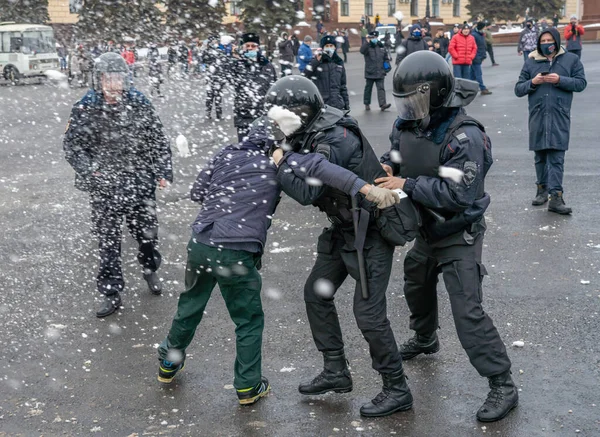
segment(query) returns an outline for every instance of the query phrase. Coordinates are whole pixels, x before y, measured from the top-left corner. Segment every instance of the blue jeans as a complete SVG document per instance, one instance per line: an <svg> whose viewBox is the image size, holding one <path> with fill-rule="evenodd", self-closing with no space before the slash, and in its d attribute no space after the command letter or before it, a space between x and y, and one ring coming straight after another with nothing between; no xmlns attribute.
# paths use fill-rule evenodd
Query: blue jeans
<svg viewBox="0 0 600 437"><path fill-rule="evenodd" d="M486 88L483 82L482 71L482 65L479 63L473 63L471 67L471 80L476 80L479 84L480 90L482 90L486 89Z"/></svg>
<svg viewBox="0 0 600 437"><path fill-rule="evenodd" d="M525 51L523 51L524 61L527 61L528 58L530 53L532 52L530 51L523 50Z"/></svg>
<svg viewBox="0 0 600 437"><path fill-rule="evenodd" d="M470 81L471 77L471 65L458 64L454 64L456 65L453 65L453 73L455 78L469 79Z"/></svg>
<svg viewBox="0 0 600 437"><path fill-rule="evenodd" d="M551 195L563 191L562 185L564 169L564 163L565 151L562 150L546 149L545 150L535 151L535 166L537 178L537 184L546 187Z"/></svg>

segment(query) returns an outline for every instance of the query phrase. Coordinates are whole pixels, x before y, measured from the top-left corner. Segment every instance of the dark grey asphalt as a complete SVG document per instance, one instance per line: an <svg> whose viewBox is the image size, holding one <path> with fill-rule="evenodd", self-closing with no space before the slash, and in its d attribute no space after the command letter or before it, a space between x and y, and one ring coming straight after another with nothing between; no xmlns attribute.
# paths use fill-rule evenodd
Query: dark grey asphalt
<svg viewBox="0 0 600 437"><path fill-rule="evenodd" d="M265 321L263 372L272 382L273 393L254 407L240 408L231 387L235 332L217 290L188 354L186 369L170 388L156 382L157 363L154 346L165 337L182 287L186 243L197 206L181 198L206 158L233 134L230 121L218 127L203 122L202 81L168 83L166 99L155 102L177 154L173 139L182 132L195 147L191 158L175 157L177 183L159 195L165 293L162 297L151 296L143 285L131 238L124 245L126 287L123 312L103 320L95 319L95 243L89 236L89 211L85 195L73 189L73 173L62 156L61 140L71 106L83 92L49 85L0 86L0 227L0 436L69 435L128 436L138 435L257 436L401 435L406 436L600 436L599 382L600 232L598 121L600 45L587 45L583 50L589 89L574 98L571 145L566 161L565 198L574 211L573 217L560 217L529 205L535 190L532 152L527 151L527 103L512 92L522 62L512 47L497 48L498 67L484 66L484 78L493 95L477 98L468 111L484 123L493 141L495 163L485 184L493 199L487 218L489 227L484 258L490 276L485 279L484 306L494 320L513 360L515 379L521 391L519 407L502 422L483 426L473 416L487 394L487 382L474 371L458 341L443 284L439 288L442 350L436 355L417 358L405 365L415 400L414 410L375 420L361 419L357 409L379 392L380 379L371 368L367 346L354 322L351 307L352 284L348 282L338 291L337 300L355 384L353 393L305 398L297 393L297 383L318 373L322 362L313 345L302 301L303 283L314 260L316 236L327 222L317 210L283 199L273 224L263 268ZM348 65L352 110L379 155L388 148L388 135L395 116L393 112L362 111L362 58L353 52ZM389 291L389 315L399 342L410 336L407 307L402 294L402 261L407 248L398 249ZM523 348L511 347L516 339L526 342Z"/></svg>

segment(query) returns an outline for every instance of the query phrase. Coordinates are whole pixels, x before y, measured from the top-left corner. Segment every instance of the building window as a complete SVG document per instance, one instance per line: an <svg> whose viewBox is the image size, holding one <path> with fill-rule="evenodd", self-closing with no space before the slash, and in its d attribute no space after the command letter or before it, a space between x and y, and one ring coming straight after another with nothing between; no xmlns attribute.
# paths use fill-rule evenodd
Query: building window
<svg viewBox="0 0 600 437"><path fill-rule="evenodd" d="M435 17L439 17L440 15L440 9L439 0L432 0L432 16Z"/></svg>
<svg viewBox="0 0 600 437"><path fill-rule="evenodd" d="M453 16L456 17L460 17L461 15L460 0L454 0L453 5Z"/></svg>
<svg viewBox="0 0 600 437"><path fill-rule="evenodd" d="M341 16L349 16L350 12L349 11L349 0L341 0Z"/></svg>
<svg viewBox="0 0 600 437"><path fill-rule="evenodd" d="M365 3L364 14L368 16L372 16L373 14L373 0L365 0Z"/></svg>
<svg viewBox="0 0 600 437"><path fill-rule="evenodd" d="M411 16L419 16L418 9L418 0L412 0L411 3L410 8L410 12Z"/></svg>
<svg viewBox="0 0 600 437"><path fill-rule="evenodd" d="M230 3L230 15L235 16L237 16L241 14L241 9L239 5L239 0L231 0Z"/></svg>
<svg viewBox="0 0 600 437"><path fill-rule="evenodd" d="M389 17L393 16L396 12L396 0L388 0L388 17Z"/></svg>

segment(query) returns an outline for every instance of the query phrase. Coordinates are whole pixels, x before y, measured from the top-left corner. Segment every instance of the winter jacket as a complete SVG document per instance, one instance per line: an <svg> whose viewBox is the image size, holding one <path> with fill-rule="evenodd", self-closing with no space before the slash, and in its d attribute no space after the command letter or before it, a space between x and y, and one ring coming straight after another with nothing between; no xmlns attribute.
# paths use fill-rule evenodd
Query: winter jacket
<svg viewBox="0 0 600 437"><path fill-rule="evenodd" d="M472 34L476 42L477 48L476 56L473 60L473 64L481 64L487 57L486 44L484 35L476 30L473 30Z"/></svg>
<svg viewBox="0 0 600 437"><path fill-rule="evenodd" d="M538 35L534 28L525 28L521 33L519 39L518 47L517 51L520 52L528 51L530 52L536 50L537 40Z"/></svg>
<svg viewBox="0 0 600 437"><path fill-rule="evenodd" d="M316 85L323 99L325 104L344 110L350 110L349 99L346 81L346 73L343 61L335 52L331 58L323 52L319 60L313 59L305 71L305 76L313 81Z"/></svg>
<svg viewBox="0 0 600 437"><path fill-rule="evenodd" d="M197 240L205 244L217 244L228 248L262 252L267 238L267 231L279 200L281 188L277 182L278 169L268 157L267 152L270 146L267 135L262 130L253 128L244 142L224 147L198 175L191 191L191 200L202 203L202 207L192 227ZM296 186L313 187L305 182L306 177L320 180L325 184L350 194L355 194L366 183L351 172L330 163L323 155L288 153L285 157L295 164L293 171Z"/></svg>
<svg viewBox="0 0 600 437"><path fill-rule="evenodd" d="M564 32L564 36L567 41L566 47L567 51L576 50L582 50L581 40L581 36L585 34L585 28L581 25L577 25L573 26L571 23L565 26Z"/></svg>
<svg viewBox="0 0 600 437"><path fill-rule="evenodd" d="M225 82L230 68L229 62L231 58L225 54L225 49L221 44L216 47L208 47L200 52L199 57L199 62L205 64L207 67L209 80L212 81Z"/></svg>
<svg viewBox="0 0 600 437"><path fill-rule="evenodd" d="M452 63L455 65L471 65L477 54L477 44L473 36L470 34L466 36L459 32L451 39L449 46L449 52L452 57Z"/></svg>
<svg viewBox="0 0 600 437"><path fill-rule="evenodd" d="M483 190L484 180L493 162L491 141L481 127L472 123L461 125L453 134L446 145L444 141L447 137L449 129L456 117L464 115L464 108L444 108L432 114L430 123L424 132L413 122L397 119L390 135L391 151L399 151L401 147L413 142L416 136L423 147L439 147L439 156L435 158L434 166L444 166L462 170L464 174L460 181L456 182L435 174L429 174L425 171L417 176L413 175L407 178L406 170L418 168L425 163L407 163L397 164L392 161L390 152L383 155L380 160L391 167L395 176L405 177L404 191L414 202L437 211L446 218L448 226L457 221L464 227L480 220L490 203L490 196ZM448 227L436 223L429 215L423 213L423 227L428 235L438 234Z"/></svg>
<svg viewBox="0 0 600 437"><path fill-rule="evenodd" d="M583 64L575 54L568 53L561 47L557 55L550 61L537 50L531 53L523 66L518 81L515 86L515 94L519 97L528 96L529 114L529 149L535 151L550 149L561 150L568 150L570 131L570 111L574 92L582 92L587 86ZM535 86L531 80L540 72L556 73L561 77L558 84L545 83ZM552 33L560 48L560 34L554 27L546 31Z"/></svg>
<svg viewBox="0 0 600 437"><path fill-rule="evenodd" d="M367 42L361 47L360 52L365 57L365 70L364 68L365 79L384 79L386 74L384 67L384 62L392 62L382 43L379 40L377 43Z"/></svg>
<svg viewBox="0 0 600 437"><path fill-rule="evenodd" d="M298 55L297 60L299 70L302 74L311 61L313 57L312 48L308 45L303 42L298 51Z"/></svg>
<svg viewBox="0 0 600 437"><path fill-rule="evenodd" d="M398 53L396 57L396 65L400 64L401 61L407 56L415 52L429 49L427 43L420 37L414 37L412 36L404 40L400 44L405 50Z"/></svg>
<svg viewBox="0 0 600 437"><path fill-rule="evenodd" d="M440 37L433 40L434 44L434 47L437 42L438 43L440 48L439 47L439 51L436 50L437 53L444 57L448 54L448 50L449 44L450 42L448 38L444 36Z"/></svg>
<svg viewBox="0 0 600 437"><path fill-rule="evenodd" d="M73 107L63 142L63 147L66 159L76 172L75 187L79 189L110 198L145 198L153 193L158 180L165 179L172 182L173 178L170 145L164 133L162 124L151 103L141 92L131 88L124 93L124 101L116 105L106 105L102 93L91 90Z"/></svg>
<svg viewBox="0 0 600 437"><path fill-rule="evenodd" d="M259 53L256 61L244 58L235 60L232 67L232 76L234 83L235 94L234 101L234 125L237 127L244 127L249 125L252 121L265 114L264 101L267 92L270 87L277 79L277 75L273 66L266 57Z"/></svg>
<svg viewBox="0 0 600 437"><path fill-rule="evenodd" d="M281 60L289 63L293 63L294 59L294 54L293 43L290 39L286 39L277 44L280 52L280 58Z"/></svg>
<svg viewBox="0 0 600 437"><path fill-rule="evenodd" d="M492 45L493 43L493 36L492 32L488 29L487 28L484 32L485 39L486 45Z"/></svg>

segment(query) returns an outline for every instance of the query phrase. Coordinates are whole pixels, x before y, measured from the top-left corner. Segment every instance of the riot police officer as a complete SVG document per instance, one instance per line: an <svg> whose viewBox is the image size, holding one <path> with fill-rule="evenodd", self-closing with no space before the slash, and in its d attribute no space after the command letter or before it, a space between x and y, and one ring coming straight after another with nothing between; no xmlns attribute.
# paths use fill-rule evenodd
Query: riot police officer
<svg viewBox="0 0 600 437"><path fill-rule="evenodd" d="M518 403L518 394L510 372L511 364L504 345L491 319L482 309L482 279L487 273L481 261L485 226L484 213L490 203L490 197L484 190L484 179L492 163L491 142L480 122L466 115L464 108L477 94L477 83L454 78L449 67L442 57L426 50L410 54L394 72L393 91L399 115L391 132L392 151L380 159L389 175L375 181L384 187L404 190L413 201L430 212L423 214L423 226L404 262L404 294L411 313L409 326L417 334L401 346L401 355L406 361L420 354L430 354L439 351L436 283L441 272L449 296L454 319L460 341L472 364L481 375L489 379L490 393L476 415L480 421L489 422L504 418ZM460 171L454 180L447 177L447 168Z"/></svg>
<svg viewBox="0 0 600 437"><path fill-rule="evenodd" d="M121 266L121 224L124 215L131 235L137 240L139 247L138 260L143 267L143 275L152 294L161 294L162 286L156 273L162 259L157 249L158 223L156 213L155 189L157 183L163 188L172 178L171 150L158 116L149 100L141 93L129 85L129 70L123 58L116 53L106 53L99 57L94 70L94 87L73 107L63 143L66 159L76 172L75 187L89 192L94 232L99 240L100 266L97 278L97 290L105 297L101 307L95 314L99 317L109 316L121 306L120 292L125 288Z"/></svg>
<svg viewBox="0 0 600 437"><path fill-rule="evenodd" d="M212 120L211 113L214 102L215 109L215 120L219 122L222 118L222 100L223 92L227 82L226 75L229 69L228 64L229 60L225 54L225 47L219 43L219 35L211 35L208 39L208 45L201 53L201 62L207 66L208 73L206 92L206 120Z"/></svg>
<svg viewBox="0 0 600 437"><path fill-rule="evenodd" d="M356 280L354 311L357 323L369 345L373 368L382 374L383 389L375 398L360 409L361 415L369 417L383 416L410 409L413 401L403 370L401 357L386 313L386 292L393 260L394 246L383 237L375 222L374 211L368 206L370 195L353 203L351 196L325 185L318 186L302 183L307 164L299 166L285 156L274 157L279 166L277 177L284 192L303 205L312 204L325 212L332 223L319 237L317 245L318 257L305 284L304 296L309 324L318 350L324 354L324 369L316 378L299 385L300 394L316 395L328 392L347 393L353 388L351 375L347 364L341 330L334 301L335 293L349 275ZM299 76L287 76L277 81L267 92L266 103L270 107L268 115L278 123L293 151L304 153L322 154L332 163L352 171L367 183L385 174L369 143L362 134L356 121L341 110L325 105L315 84L309 79ZM287 122L295 116L298 124Z"/></svg>

